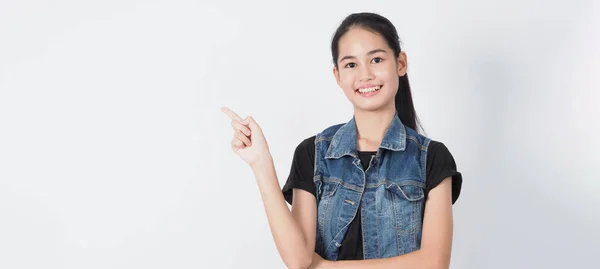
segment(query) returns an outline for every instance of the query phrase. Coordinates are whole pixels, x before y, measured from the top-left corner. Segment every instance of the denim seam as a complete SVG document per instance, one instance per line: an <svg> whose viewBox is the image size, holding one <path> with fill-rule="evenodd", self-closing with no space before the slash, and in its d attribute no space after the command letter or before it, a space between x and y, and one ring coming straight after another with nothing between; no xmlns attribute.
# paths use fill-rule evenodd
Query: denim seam
<svg viewBox="0 0 600 269"><path fill-rule="evenodd" d="M377 188L382 185L389 185L408 186L414 186L424 188L427 186L424 182L412 179L408 179L402 180L397 182L386 179L382 179L384 180L380 180L378 183L374 183L366 184L367 189L368 188Z"/></svg>

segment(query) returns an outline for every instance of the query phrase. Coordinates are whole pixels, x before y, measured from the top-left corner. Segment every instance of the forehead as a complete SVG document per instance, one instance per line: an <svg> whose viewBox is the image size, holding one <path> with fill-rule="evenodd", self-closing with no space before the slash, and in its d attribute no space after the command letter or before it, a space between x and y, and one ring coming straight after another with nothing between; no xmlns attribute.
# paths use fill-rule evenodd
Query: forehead
<svg viewBox="0 0 600 269"><path fill-rule="evenodd" d="M387 44L382 36L374 32L372 32L360 27L352 27L347 33L343 35L339 42L339 53L340 58L349 55L357 56L364 55L368 52L377 49L382 49L391 52L391 48Z"/></svg>

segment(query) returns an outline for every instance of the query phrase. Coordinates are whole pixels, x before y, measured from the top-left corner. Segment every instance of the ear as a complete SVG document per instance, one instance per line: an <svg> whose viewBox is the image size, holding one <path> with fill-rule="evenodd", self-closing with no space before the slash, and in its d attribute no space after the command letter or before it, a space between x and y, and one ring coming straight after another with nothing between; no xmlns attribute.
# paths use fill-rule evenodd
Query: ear
<svg viewBox="0 0 600 269"><path fill-rule="evenodd" d="M340 88L341 88L341 84L340 80L339 71L337 68L337 67L334 66L333 69L333 73L337 83Z"/></svg>
<svg viewBox="0 0 600 269"><path fill-rule="evenodd" d="M407 73L407 56L405 52L403 51L401 51L398 56L397 61L398 72L398 76L402 77L403 76Z"/></svg>

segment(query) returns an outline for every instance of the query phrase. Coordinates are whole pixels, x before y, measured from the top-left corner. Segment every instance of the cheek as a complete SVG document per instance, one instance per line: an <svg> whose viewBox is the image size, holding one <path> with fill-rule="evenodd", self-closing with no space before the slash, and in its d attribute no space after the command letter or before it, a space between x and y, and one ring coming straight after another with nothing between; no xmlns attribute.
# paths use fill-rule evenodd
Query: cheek
<svg viewBox="0 0 600 269"><path fill-rule="evenodd" d="M377 78L378 78L385 82L389 82L392 79L398 76L398 74L396 71L395 66L391 65L386 65L388 66L382 66L382 68L377 69L377 71L375 73Z"/></svg>
<svg viewBox="0 0 600 269"><path fill-rule="evenodd" d="M340 79L341 87L345 90L354 90L354 77L352 73L348 72L340 74Z"/></svg>

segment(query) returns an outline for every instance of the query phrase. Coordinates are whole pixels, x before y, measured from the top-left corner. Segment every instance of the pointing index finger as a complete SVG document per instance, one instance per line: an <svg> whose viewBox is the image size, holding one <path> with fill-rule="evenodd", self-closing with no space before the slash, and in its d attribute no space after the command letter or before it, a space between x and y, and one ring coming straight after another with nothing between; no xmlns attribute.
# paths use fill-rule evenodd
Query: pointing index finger
<svg viewBox="0 0 600 269"><path fill-rule="evenodd" d="M228 108L226 107L222 107L221 110L223 112L229 116L232 120L236 120L239 121L243 119L234 112Z"/></svg>

